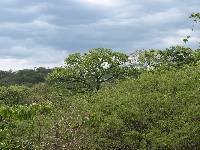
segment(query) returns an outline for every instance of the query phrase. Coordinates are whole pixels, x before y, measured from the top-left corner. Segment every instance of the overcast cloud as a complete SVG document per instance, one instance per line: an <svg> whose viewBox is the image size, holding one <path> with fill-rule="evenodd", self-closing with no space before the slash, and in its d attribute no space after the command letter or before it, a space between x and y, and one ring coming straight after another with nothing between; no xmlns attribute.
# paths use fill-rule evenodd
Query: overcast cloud
<svg viewBox="0 0 200 150"><path fill-rule="evenodd" d="M31 68L41 66L51 67L61 65L65 57L69 54L75 52L83 52L90 48L95 48L99 47L110 48L128 53L141 49L157 48L166 48L173 45L182 44L181 38L191 33L192 22L187 17L193 12L200 12L200 0L112 0L0 0L0 70ZM192 38L189 46L196 47L200 39L200 35L197 31L192 34Z"/></svg>

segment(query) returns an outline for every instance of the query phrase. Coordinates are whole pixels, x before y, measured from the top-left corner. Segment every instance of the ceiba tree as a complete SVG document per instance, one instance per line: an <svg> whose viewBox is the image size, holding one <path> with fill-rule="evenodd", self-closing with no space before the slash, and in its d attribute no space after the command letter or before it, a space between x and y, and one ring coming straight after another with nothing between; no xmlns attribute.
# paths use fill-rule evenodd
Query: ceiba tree
<svg viewBox="0 0 200 150"><path fill-rule="evenodd" d="M92 49L87 53L82 54L80 53L75 53L68 56L65 60L65 66L60 68L55 69L48 77L48 81L53 82L59 84L64 84L67 89L72 90L78 92L83 92L89 90L94 90L94 89L98 91L100 88L102 83L117 79L124 77L127 72L127 70L130 70L126 64L128 61L128 55L124 54L120 52L112 51L111 49L99 48L94 48L96 49Z"/></svg>

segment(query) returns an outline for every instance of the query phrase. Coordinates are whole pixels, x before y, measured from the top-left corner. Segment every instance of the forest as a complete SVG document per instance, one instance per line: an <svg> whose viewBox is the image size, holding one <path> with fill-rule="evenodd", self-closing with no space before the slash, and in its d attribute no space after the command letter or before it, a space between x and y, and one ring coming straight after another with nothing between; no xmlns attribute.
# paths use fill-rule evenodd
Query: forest
<svg viewBox="0 0 200 150"><path fill-rule="evenodd" d="M110 49L104 48L93 48L84 53L74 53L67 56L64 66L51 69L43 68L28 69L16 71L0 71L0 149L5 150L31 149L36 150L44 149L57 150L133 150L200 150L200 48L194 49L186 46L180 46L176 45L165 49L149 49L135 52L130 55ZM200 13L190 15L194 22L198 23L200 19ZM188 35L183 41L187 43L190 37Z"/></svg>

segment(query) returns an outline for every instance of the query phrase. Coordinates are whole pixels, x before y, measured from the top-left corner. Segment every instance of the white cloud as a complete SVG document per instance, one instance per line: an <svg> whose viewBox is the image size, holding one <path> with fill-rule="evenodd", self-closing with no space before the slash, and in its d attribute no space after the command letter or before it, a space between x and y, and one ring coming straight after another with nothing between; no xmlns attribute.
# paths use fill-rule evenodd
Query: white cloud
<svg viewBox="0 0 200 150"><path fill-rule="evenodd" d="M0 59L0 66L1 70L10 70L12 67L12 70L18 70L24 68L24 69L26 68L30 68L34 67L32 66L33 64L27 60L23 59L9 58L3 58L5 59Z"/></svg>
<svg viewBox="0 0 200 150"><path fill-rule="evenodd" d="M34 62L36 61L32 61L28 59L24 59L8 58L2 58L4 59L0 59L0 66L1 70L6 70L6 71L10 70L10 69L14 71L24 69L32 69L40 67L52 68L55 67L62 66L63 64L47 63L42 63L38 64Z"/></svg>
<svg viewBox="0 0 200 150"><path fill-rule="evenodd" d="M165 10L167 11L158 12L150 14L148 14L144 16L143 16L140 18L137 19L140 21L142 21L148 24L152 24L156 25L160 24L173 22L178 20L182 18L184 14L179 10L172 8L174 9Z"/></svg>
<svg viewBox="0 0 200 150"><path fill-rule="evenodd" d="M165 45L165 47L168 47L178 45L182 45L183 43L181 40L181 38L177 36L178 37L174 36L168 36L166 37L161 40L163 45Z"/></svg>
<svg viewBox="0 0 200 150"><path fill-rule="evenodd" d="M186 28L184 29L179 29L176 33L177 35L182 36L184 37L192 34L192 29L190 28Z"/></svg>
<svg viewBox="0 0 200 150"><path fill-rule="evenodd" d="M115 6L119 5L119 1L117 0L81 0L84 2L92 5L103 6Z"/></svg>

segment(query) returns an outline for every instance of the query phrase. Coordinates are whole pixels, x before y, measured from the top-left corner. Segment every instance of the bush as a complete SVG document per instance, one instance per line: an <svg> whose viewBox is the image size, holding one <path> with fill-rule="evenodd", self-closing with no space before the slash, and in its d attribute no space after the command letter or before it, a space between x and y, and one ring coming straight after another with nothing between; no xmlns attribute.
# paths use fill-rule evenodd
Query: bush
<svg viewBox="0 0 200 150"><path fill-rule="evenodd" d="M28 99L27 98L30 93L29 92L29 88L24 86L11 86L9 87L0 87L0 103L3 104L9 105L24 104L28 102Z"/></svg>
<svg viewBox="0 0 200 150"><path fill-rule="evenodd" d="M6 106L0 105L0 149L39 149L39 145L41 144L41 137L43 137L46 131L46 127L48 127L48 120L46 116L52 113L52 107L53 107L51 103L45 103L41 104L37 104L27 105Z"/></svg>

